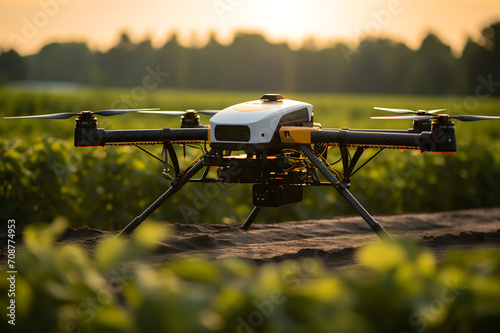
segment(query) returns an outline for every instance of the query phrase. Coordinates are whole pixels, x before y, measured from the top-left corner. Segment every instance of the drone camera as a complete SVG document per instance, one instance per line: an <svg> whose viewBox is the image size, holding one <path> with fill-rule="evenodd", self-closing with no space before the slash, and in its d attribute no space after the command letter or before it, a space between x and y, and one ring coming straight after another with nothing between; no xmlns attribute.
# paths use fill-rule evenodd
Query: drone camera
<svg viewBox="0 0 500 333"><path fill-rule="evenodd" d="M302 186L282 185L277 185L255 184L253 187L253 203L255 206L268 207L278 207L290 204L297 203L302 201Z"/></svg>

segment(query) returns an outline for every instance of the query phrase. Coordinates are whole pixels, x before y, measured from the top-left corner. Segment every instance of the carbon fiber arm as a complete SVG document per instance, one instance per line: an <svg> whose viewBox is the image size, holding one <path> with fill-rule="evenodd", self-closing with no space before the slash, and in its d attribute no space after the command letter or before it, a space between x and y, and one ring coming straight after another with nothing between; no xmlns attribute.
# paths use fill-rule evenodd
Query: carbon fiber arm
<svg viewBox="0 0 500 333"><path fill-rule="evenodd" d="M428 137L429 134L425 132L419 133L397 132L387 131L388 132L376 131L368 131L333 130L316 130L311 132L311 143L333 143L350 145L357 146L355 145L378 146L388 146L412 148L420 148L424 137Z"/></svg>
<svg viewBox="0 0 500 333"><path fill-rule="evenodd" d="M423 152L453 153L457 151L457 146L456 135L454 127L446 128L448 127L438 128L428 131L423 131L419 133L413 133L409 131L379 130L371 130L327 129L311 131L311 143L315 143L344 144L348 146L377 147L404 149L419 149Z"/></svg>
<svg viewBox="0 0 500 333"><path fill-rule="evenodd" d="M141 130L108 130L92 128L77 128L75 131L75 147L89 147L104 146L107 144L118 144L159 143L177 141L203 141L208 140L208 128L197 128L171 129L167 128L163 129Z"/></svg>

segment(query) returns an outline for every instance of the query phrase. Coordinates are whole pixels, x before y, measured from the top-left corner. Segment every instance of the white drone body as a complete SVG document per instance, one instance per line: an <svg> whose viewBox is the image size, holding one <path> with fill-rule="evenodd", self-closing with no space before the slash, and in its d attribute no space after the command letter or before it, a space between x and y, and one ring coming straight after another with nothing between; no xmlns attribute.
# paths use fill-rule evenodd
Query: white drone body
<svg viewBox="0 0 500 333"><path fill-rule="evenodd" d="M270 144L277 139L280 126L313 126L313 106L307 103L285 99L280 95L267 94L263 96L258 100L237 104L229 107L219 112L210 119L210 140L212 145L233 148L237 146L243 147L247 145L266 144Z"/></svg>

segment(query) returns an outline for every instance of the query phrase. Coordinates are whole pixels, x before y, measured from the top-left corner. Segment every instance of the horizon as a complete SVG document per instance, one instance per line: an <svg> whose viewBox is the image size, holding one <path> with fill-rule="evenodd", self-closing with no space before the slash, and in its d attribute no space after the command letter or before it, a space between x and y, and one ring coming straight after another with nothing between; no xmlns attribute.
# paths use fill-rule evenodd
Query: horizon
<svg viewBox="0 0 500 333"><path fill-rule="evenodd" d="M130 0L111 0L105 1L89 0L83 4L67 0L0 0L0 5L10 9L0 11L0 48L4 50L15 49L21 56L37 53L45 45L55 42L85 42L92 51L105 51L117 44L120 34L126 32L134 43L150 38L154 47L160 47L176 33L180 43L185 46L202 47L214 35L220 44L230 44L237 33L259 33L271 43L287 43L291 49L297 49L312 40L321 49L341 42L354 47L366 37L386 38L403 43L415 50L429 33L434 33L458 55L469 38L480 43L482 29L493 23L500 21L500 2L494 0L462 1L459 6L452 0L423 0L416 2L409 0L357 0L355 4L337 1L317 0L275 1L253 0L192 0L188 3L181 3L170 0L148 0L138 6Z"/></svg>
<svg viewBox="0 0 500 333"><path fill-rule="evenodd" d="M335 47L340 45L355 49L359 48L359 46L364 41L360 40L356 46L351 42L344 40L332 40L326 43L321 44L313 37L308 37L295 45L290 45L290 42L286 40L274 40L263 31L253 30L242 30L234 31L233 35L223 41L215 32L208 35L207 40L200 41L195 39L194 41L184 40L180 40L178 31L173 31L166 33L162 41L154 41L151 35L137 36L134 39L129 30L122 30L116 32L114 40L103 48L98 48L92 47L88 41L82 40L59 40L49 41L41 46L36 52L27 54L21 54L21 56L28 56L37 54L46 46L52 44L79 43L86 44L91 52L101 52L105 53L118 45L123 34L127 35L132 43L136 45L146 41L150 41L153 48L157 50L163 47L166 43L171 42L176 36L178 44L184 47L193 49L200 48L207 46L212 36L219 45L230 46L238 35L256 35L260 36L267 42L271 44L286 44L293 52L305 48L311 48L314 50L321 50ZM456 50L444 41L439 34L433 31L428 31L427 34L423 35L421 40L417 41L417 45L413 46L409 45L405 41L393 39L390 35L378 35L373 37L373 40L382 40L386 39L396 43L401 43L416 52L421 46L421 44L425 38L432 34L438 37L444 45L450 46L451 50L453 56L458 57L462 54L465 44L461 46L461 49ZM8 51L13 49L0 49L0 51ZM500 23L500 21L491 22L490 24Z"/></svg>

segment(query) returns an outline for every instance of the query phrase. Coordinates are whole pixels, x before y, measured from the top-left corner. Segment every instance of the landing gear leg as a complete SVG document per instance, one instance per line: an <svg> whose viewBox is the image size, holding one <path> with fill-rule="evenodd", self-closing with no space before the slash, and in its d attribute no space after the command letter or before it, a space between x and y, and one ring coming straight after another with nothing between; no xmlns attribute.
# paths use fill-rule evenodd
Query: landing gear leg
<svg viewBox="0 0 500 333"><path fill-rule="evenodd" d="M195 174L203 168L204 164L203 157L194 165L189 169L176 181L172 182L172 186L163 194L141 214L131 221L118 235L129 235L150 215L157 209L170 197L183 187Z"/></svg>
<svg viewBox="0 0 500 333"><path fill-rule="evenodd" d="M255 219L262 209L263 208L259 206L255 206L248 217L247 218L242 227L242 229L247 230L248 230Z"/></svg>
<svg viewBox="0 0 500 333"><path fill-rule="evenodd" d="M343 197L349 202L358 213L368 224L372 229L384 242L394 244L395 242L382 226L377 222L373 218L348 190L345 183L339 181L335 176L315 154L310 148L304 145L300 145L300 149L304 156L306 156L311 162L328 180L340 194Z"/></svg>

